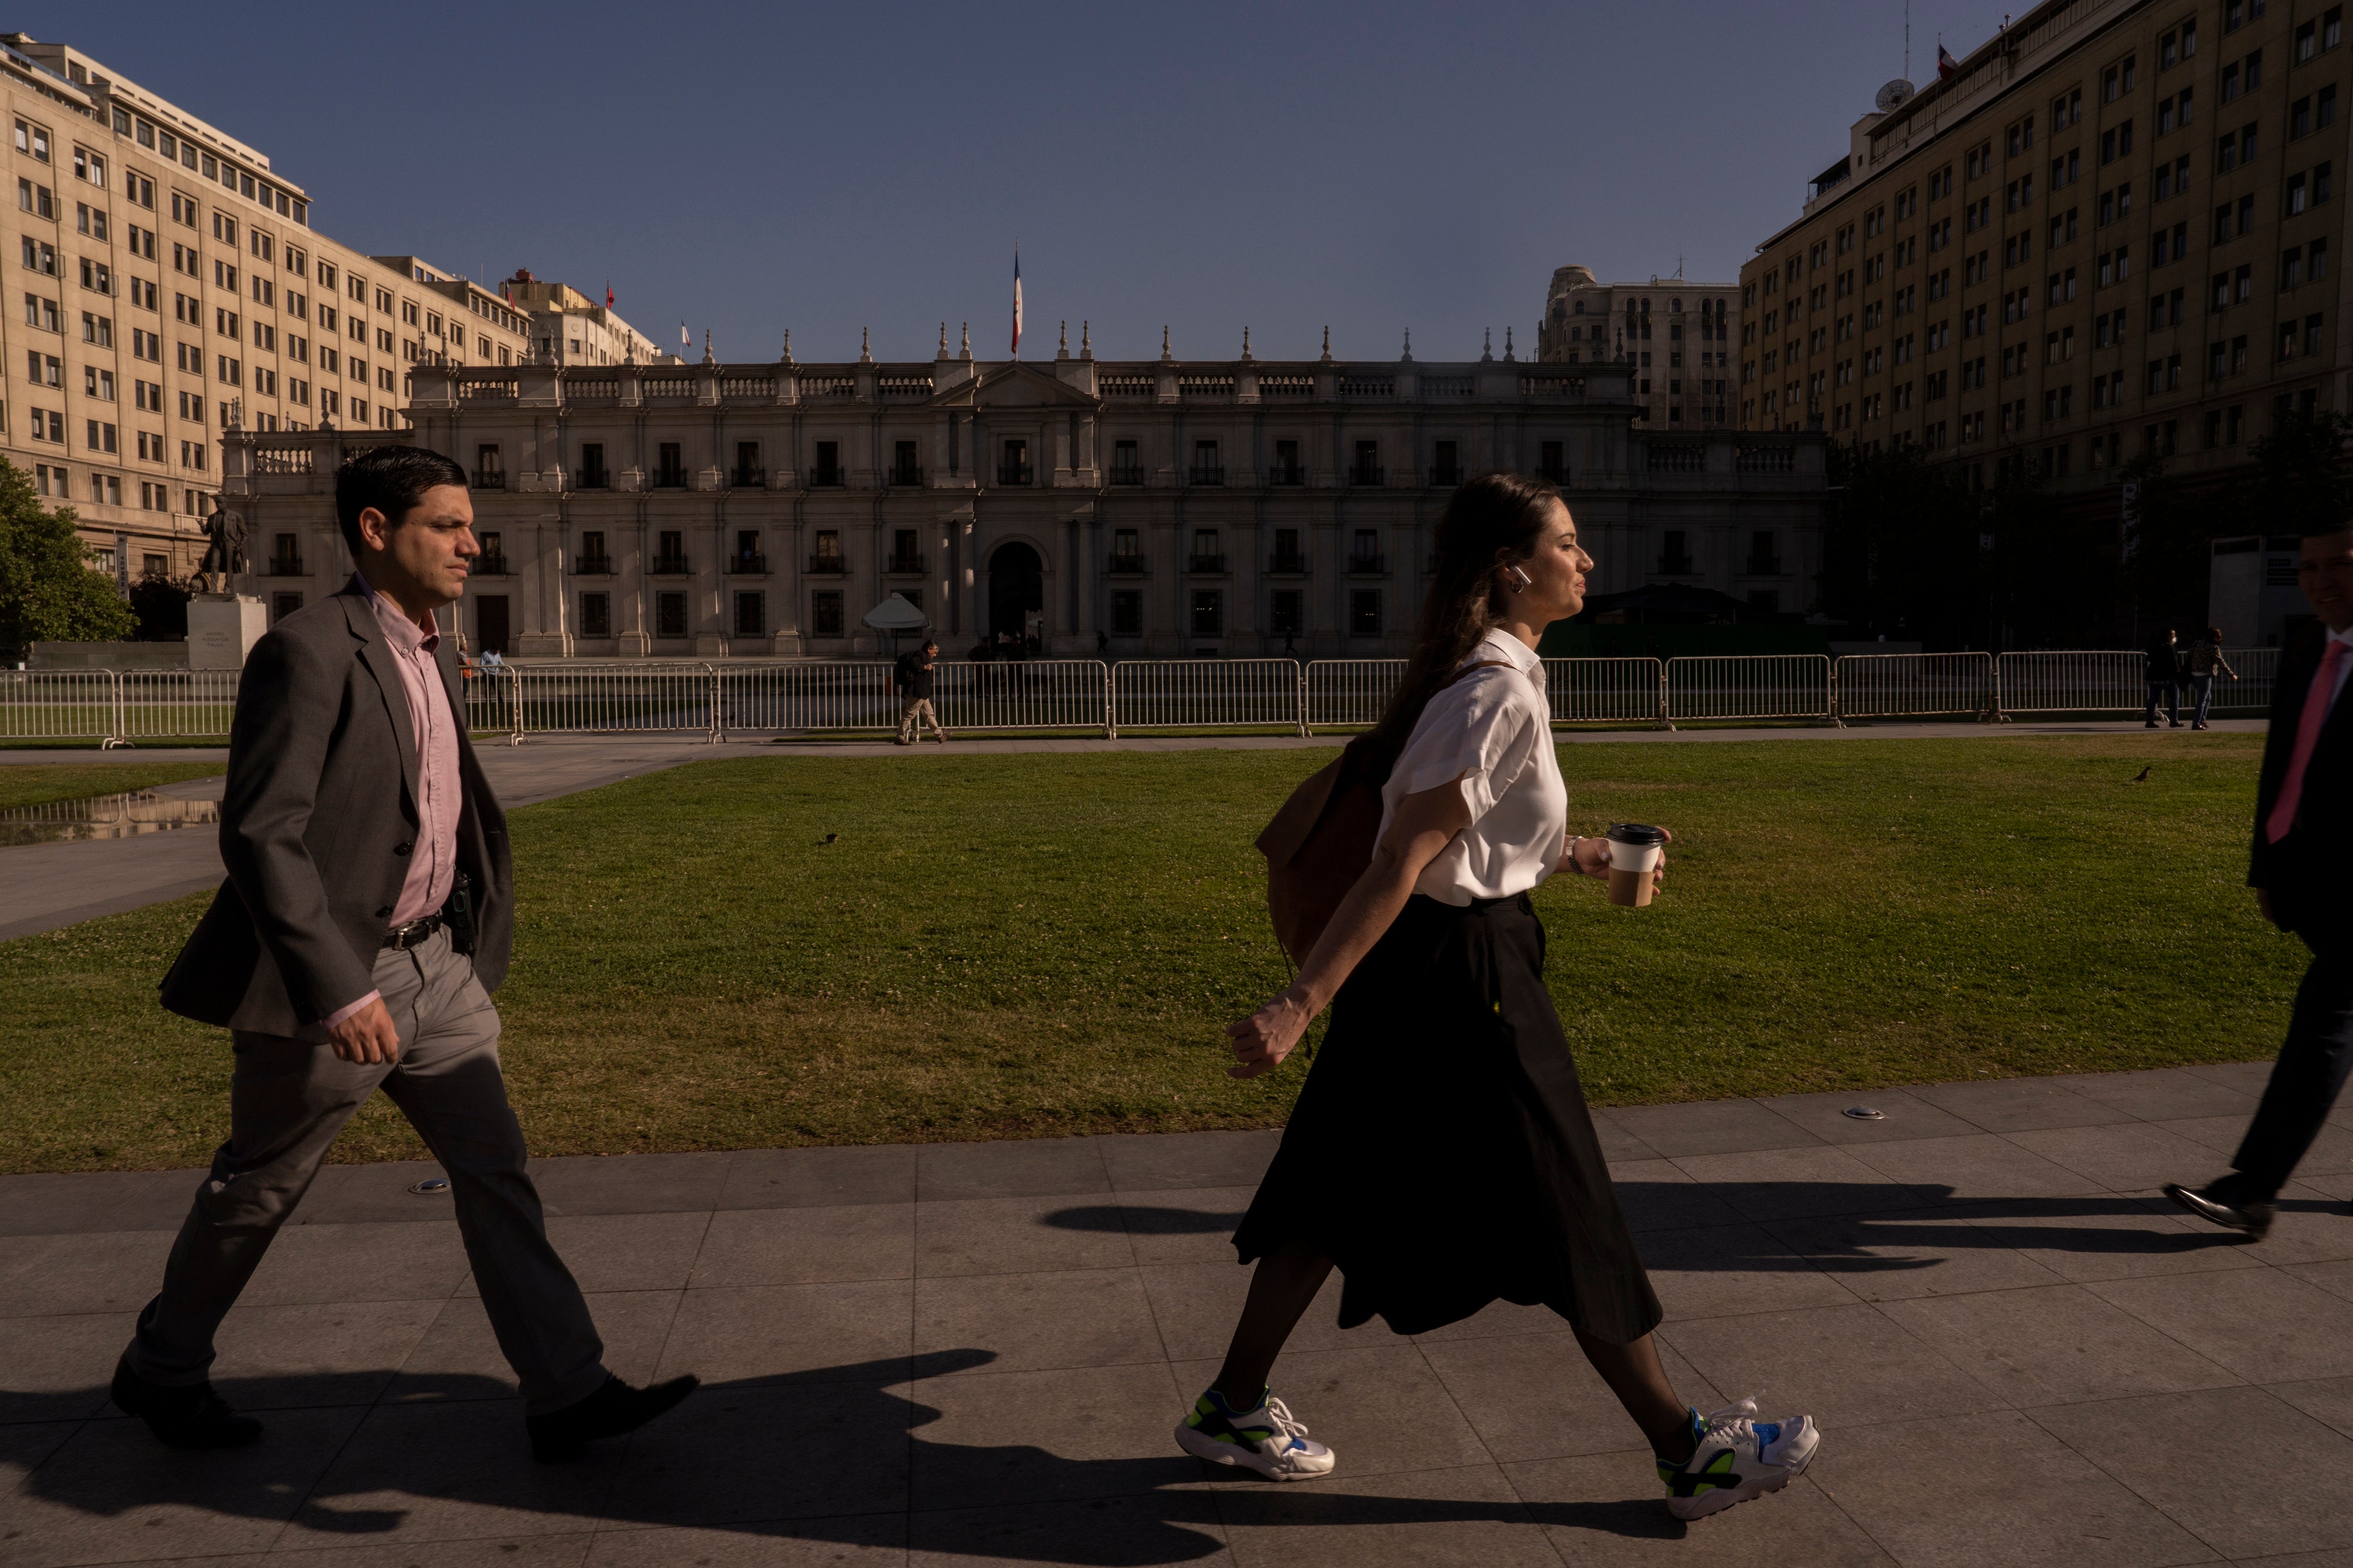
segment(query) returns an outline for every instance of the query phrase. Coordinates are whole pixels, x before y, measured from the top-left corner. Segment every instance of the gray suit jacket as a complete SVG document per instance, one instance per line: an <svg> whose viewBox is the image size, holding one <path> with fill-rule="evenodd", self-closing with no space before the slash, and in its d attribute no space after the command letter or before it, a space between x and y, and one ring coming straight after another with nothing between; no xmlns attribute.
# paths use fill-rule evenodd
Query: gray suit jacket
<svg viewBox="0 0 2353 1568"><path fill-rule="evenodd" d="M254 646L240 678L218 837L227 879L161 985L164 1007L199 1021L254 1032L292 1037L374 989L373 969L418 835L417 751L403 685L375 615L355 586L288 616ZM438 657L458 725L462 804L458 831L458 863L476 889L476 971L486 988L496 989L509 964L512 930L512 866L504 816L467 740L455 652L445 639Z"/></svg>

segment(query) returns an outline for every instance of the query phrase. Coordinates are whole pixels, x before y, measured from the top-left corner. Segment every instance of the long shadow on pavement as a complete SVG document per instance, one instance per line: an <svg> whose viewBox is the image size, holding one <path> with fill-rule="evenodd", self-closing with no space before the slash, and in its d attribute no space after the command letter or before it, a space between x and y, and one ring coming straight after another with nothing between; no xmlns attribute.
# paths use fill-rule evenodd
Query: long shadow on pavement
<svg viewBox="0 0 2353 1568"><path fill-rule="evenodd" d="M542 1468L530 1461L512 1391L491 1379L442 1386L450 1395L425 1404L374 1404L384 1373L351 1374L348 1405L332 1405L339 1389L306 1379L304 1408L269 1408L289 1390L283 1382L224 1380L223 1396L265 1419L266 1438L254 1448L218 1454L166 1451L127 1418L80 1422L34 1468L17 1495L10 1535L23 1544L53 1531L82 1535L95 1520L132 1526L160 1505L264 1527L291 1522L279 1548L385 1537L406 1545L566 1530L578 1527L690 1527L844 1546L906 1543L931 1552L1114 1568L1187 1563L1223 1551L1226 1527L1549 1523L1618 1534L1673 1538L1683 1532L1649 1493L1613 1501L1524 1505L1514 1500L1372 1496L1334 1487L1209 1486L1236 1477L1174 1452L1166 1458L1071 1459L1031 1445L971 1446L926 1442L919 1431L942 1415L905 1394L910 1384L986 1366L993 1352L954 1350L705 1387L667 1419L577 1465ZM0 1432L29 1436L28 1414L56 1410L58 1394L0 1392Z"/></svg>

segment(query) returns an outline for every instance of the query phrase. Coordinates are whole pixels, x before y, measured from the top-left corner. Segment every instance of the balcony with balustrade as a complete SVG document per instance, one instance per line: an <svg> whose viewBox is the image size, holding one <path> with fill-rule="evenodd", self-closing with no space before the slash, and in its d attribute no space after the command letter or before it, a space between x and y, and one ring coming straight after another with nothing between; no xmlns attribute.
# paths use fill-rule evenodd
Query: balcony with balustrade
<svg viewBox="0 0 2353 1568"><path fill-rule="evenodd" d="M1190 574L1199 575L1222 574L1227 571L1227 557L1222 553L1196 553L1187 556L1187 571Z"/></svg>
<svg viewBox="0 0 2353 1568"><path fill-rule="evenodd" d="M886 574L921 576L926 573L926 557L919 552L902 552L894 551L886 560L884 569Z"/></svg>
<svg viewBox="0 0 2353 1568"><path fill-rule="evenodd" d="M806 573L814 575L846 575L848 572L847 558L838 553L818 553L807 557Z"/></svg>
<svg viewBox="0 0 2353 1568"><path fill-rule="evenodd" d="M737 552L727 556L724 571L728 575L740 576L765 575L769 570L765 553L754 552Z"/></svg>

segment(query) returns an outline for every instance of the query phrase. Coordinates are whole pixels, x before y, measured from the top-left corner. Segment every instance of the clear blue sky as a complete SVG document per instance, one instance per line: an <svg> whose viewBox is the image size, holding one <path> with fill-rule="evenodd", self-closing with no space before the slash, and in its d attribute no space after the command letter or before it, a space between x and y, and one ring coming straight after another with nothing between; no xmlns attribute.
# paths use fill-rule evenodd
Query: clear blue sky
<svg viewBox="0 0 2353 1568"><path fill-rule="evenodd" d="M1051 355L1057 321L1092 319L1099 356L1155 356L1166 322L1178 357L1230 357L1247 323L1260 357L1314 355L1328 321L1336 355L1391 358L1409 326L1417 358L1476 357L1483 328L1516 327L1525 350L1554 267L1581 261L1609 279L1671 273L1728 279L1757 243L1795 216L1806 180L1846 152L1848 126L1903 65L1903 0L1768 6L1740 0L1626 4L1023 5L409 5L383 7L37 0L16 7L9 26L75 45L265 152L314 198L314 224L344 243L499 279L520 266L599 294L609 277L622 314L658 342L675 345L681 317L726 360L773 359L788 326L797 359L852 358L868 325L878 358L929 358L941 320L972 321L977 353L1004 353L1017 237L1029 309L1025 354ZM1974 0L1914 0L1912 79L1932 78L1937 34L1961 57L1990 37L2004 12Z"/></svg>

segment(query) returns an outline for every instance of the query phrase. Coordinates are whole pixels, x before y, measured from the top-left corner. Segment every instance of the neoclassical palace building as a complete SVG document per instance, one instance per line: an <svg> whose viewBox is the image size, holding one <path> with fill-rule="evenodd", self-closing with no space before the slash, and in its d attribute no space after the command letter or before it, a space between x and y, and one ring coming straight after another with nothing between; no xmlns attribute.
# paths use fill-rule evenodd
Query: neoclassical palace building
<svg viewBox="0 0 2353 1568"><path fill-rule="evenodd" d="M864 616L895 594L924 610L951 654L999 632L1033 636L1047 653L1125 657L1393 656L1405 648L1430 563L1432 530L1453 485L1492 468L1539 472L1564 487L1606 594L1659 582L1712 588L1776 611L1811 609L1820 564L1824 446L1820 435L1636 429L1629 367L1619 363L1356 362L1234 360L1098 362L1085 341L1042 362L984 362L947 350L929 363L747 363L595 366L414 367L408 432L231 433L225 441L222 500L245 539L237 586L282 614L333 589L350 569L332 516L332 470L353 443L408 439L449 455L470 472L482 546L459 627L470 647L522 658L860 656L882 647Z"/></svg>

